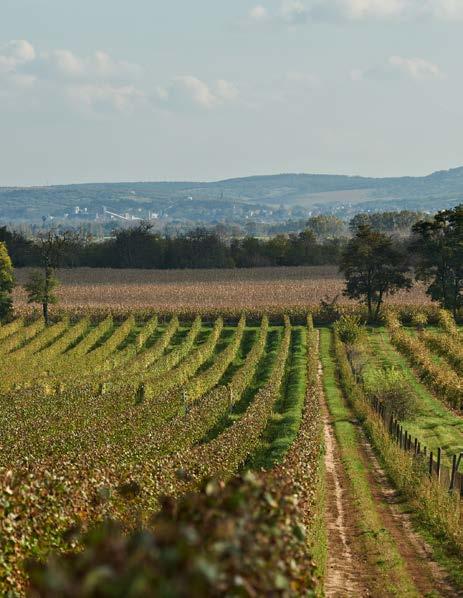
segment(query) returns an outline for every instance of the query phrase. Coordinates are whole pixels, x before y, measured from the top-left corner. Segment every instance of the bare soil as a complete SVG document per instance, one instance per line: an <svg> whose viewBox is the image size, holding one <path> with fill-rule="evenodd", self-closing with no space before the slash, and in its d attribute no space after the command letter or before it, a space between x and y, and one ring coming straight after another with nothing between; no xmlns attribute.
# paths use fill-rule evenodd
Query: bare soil
<svg viewBox="0 0 463 598"><path fill-rule="evenodd" d="M326 403L322 402L322 415L324 423L325 445L326 493L327 497L326 512L326 519L328 534L328 559L325 583L325 593L326 597L370 596L371 580L375 572L369 568L368 563L362 551L357 522L359 514L356 510L349 492L347 479L340 456L340 452Z"/></svg>

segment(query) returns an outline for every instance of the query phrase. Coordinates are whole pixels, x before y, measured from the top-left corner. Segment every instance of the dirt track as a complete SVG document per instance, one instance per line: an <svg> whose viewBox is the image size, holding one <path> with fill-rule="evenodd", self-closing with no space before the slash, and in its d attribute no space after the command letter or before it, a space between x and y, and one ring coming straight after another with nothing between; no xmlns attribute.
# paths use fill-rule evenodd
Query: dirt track
<svg viewBox="0 0 463 598"><path fill-rule="evenodd" d="M338 444L327 405L323 399L321 407L323 418L326 450L325 457L327 492L326 517L328 533L328 560L325 584L325 593L327 597L366 596L378 596L377 582L375 568L368 563L359 533L358 521L361 516L357 509L350 493L349 482L343 467ZM373 450L362 429L358 430L358 450L362 460L367 467L370 487L384 526L393 539L416 589L416 596L441 596L448 597L463 596L452 584L447 574L433 558L431 549L421 537L414 530L409 515L400 508L400 498L381 467ZM389 596L385 589L381 596Z"/></svg>
<svg viewBox="0 0 463 598"><path fill-rule="evenodd" d="M325 458L327 493L327 503L326 507L328 536L328 558L325 589L326 596L331 597L360 596L371 596L369 578L374 572L368 571L365 559L361 557L361 548L359 544L358 530L355 519L356 515L348 490L348 484L339 453L339 449L326 405L322 403L322 409L325 431Z"/></svg>

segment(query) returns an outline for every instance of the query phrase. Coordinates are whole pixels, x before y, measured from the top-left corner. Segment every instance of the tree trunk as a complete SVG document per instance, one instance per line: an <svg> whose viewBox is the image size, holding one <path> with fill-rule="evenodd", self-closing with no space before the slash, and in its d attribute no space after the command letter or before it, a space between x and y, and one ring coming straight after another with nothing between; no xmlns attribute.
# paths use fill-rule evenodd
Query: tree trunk
<svg viewBox="0 0 463 598"><path fill-rule="evenodd" d="M379 316L380 311L382 303L382 301L383 300L379 299L376 308L374 318L375 321L377 321Z"/></svg>
<svg viewBox="0 0 463 598"><path fill-rule="evenodd" d="M384 293L380 292L375 312L374 320L377 321L379 316L380 311L383 301L383 294Z"/></svg>
<svg viewBox="0 0 463 598"><path fill-rule="evenodd" d="M48 302L50 291L50 282L52 275L52 269L48 265L45 269L45 294L43 304L43 314L46 326L50 325L49 324L49 317L48 308L49 302Z"/></svg>
<svg viewBox="0 0 463 598"><path fill-rule="evenodd" d="M45 323L48 327L49 322L48 305L47 301L42 304L43 311L43 315L45 322Z"/></svg>

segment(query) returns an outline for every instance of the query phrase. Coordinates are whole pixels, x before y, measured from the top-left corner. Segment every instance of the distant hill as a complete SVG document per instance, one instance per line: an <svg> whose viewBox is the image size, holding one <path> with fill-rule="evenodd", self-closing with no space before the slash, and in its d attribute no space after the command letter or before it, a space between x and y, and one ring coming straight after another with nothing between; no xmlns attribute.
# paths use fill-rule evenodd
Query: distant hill
<svg viewBox="0 0 463 598"><path fill-rule="evenodd" d="M356 176L313 174L283 174L267 176L257 176L202 183L184 182L145 182L85 184L21 188L0 188L0 219L4 221L13 220L35 221L47 215L62 219L65 214L75 216L76 208L91 214L102 212L103 208L120 213L128 211L141 217L149 210L171 219L186 219L198 222L231 218L235 216L247 218L257 212L270 214L281 206L290 211L300 205L299 216L307 212L336 213L347 216L360 211L368 210L372 211L402 209L432 211L463 203L463 167L419 177L371 178Z"/></svg>

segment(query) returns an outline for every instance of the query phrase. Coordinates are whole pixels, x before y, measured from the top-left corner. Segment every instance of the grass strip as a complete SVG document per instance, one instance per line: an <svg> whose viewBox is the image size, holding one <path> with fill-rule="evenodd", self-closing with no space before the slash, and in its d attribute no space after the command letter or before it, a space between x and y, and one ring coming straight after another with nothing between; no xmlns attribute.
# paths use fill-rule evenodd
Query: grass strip
<svg viewBox="0 0 463 598"><path fill-rule="evenodd" d="M462 510L459 498L445 490L434 478L430 479L426 472L426 467L410 455L403 452L391 438L382 421L371 407L363 393L361 387L357 384L348 360L345 348L338 338L334 343L341 384L357 416L361 419L363 426L375 449L385 470L394 484L407 500L407 506L419 531L425 530L428 537L432 539L433 557L446 569L454 583L462 590L461 581L463 574L461 565L463 556L463 532L461 525Z"/></svg>
<svg viewBox="0 0 463 598"><path fill-rule="evenodd" d="M331 332L327 329L321 329L321 356L325 396L330 414L333 420L335 434L340 448L342 460L349 481L357 512L362 515L357 520L368 559L377 572L376 583L377 595L384 595L384 591L391 595L405 596L419 596L406 570L404 562L393 539L384 526L370 488L368 470L360 454L359 445L359 432L351 410L346 403L338 383L336 363L332 354Z"/></svg>
<svg viewBox="0 0 463 598"><path fill-rule="evenodd" d="M261 444L256 452L252 457L248 465L250 469L271 468L283 460L289 448L296 437L299 430L307 385L307 329L297 326L292 332L290 355L286 368L285 376L279 398L275 405L273 413L261 440Z"/></svg>
<svg viewBox="0 0 463 598"><path fill-rule="evenodd" d="M424 384L418 381L408 363L407 359L394 348L385 329L380 328L370 330L367 336L367 355L366 370L377 367L393 367L400 371L403 379L413 391L417 398L418 411L415 417L406 421L404 425L410 434L418 438L423 446L435 451L439 447L443 450L447 465L449 464L452 456L463 451L463 419L457 416L429 391Z"/></svg>

